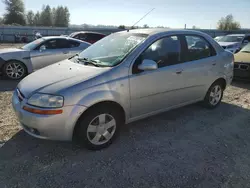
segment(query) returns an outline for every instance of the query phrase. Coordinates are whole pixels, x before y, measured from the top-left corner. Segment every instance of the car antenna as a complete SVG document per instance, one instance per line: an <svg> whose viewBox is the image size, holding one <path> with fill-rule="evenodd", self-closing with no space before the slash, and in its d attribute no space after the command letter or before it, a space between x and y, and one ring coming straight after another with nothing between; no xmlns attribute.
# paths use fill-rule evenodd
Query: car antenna
<svg viewBox="0 0 250 188"><path fill-rule="evenodd" d="M142 17L134 24L130 27L132 28L143 19L155 9L156 8L153 8ZM127 29L127 32L129 32L129 29Z"/></svg>

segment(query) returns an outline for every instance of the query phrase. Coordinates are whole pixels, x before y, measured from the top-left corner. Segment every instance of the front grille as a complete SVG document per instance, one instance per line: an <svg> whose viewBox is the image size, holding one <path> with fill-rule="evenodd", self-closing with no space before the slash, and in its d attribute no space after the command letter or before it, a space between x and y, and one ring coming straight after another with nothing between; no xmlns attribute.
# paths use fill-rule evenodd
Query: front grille
<svg viewBox="0 0 250 188"><path fill-rule="evenodd" d="M247 70L249 70L249 65L245 64L239 64L241 63L237 64L234 64L234 69Z"/></svg>

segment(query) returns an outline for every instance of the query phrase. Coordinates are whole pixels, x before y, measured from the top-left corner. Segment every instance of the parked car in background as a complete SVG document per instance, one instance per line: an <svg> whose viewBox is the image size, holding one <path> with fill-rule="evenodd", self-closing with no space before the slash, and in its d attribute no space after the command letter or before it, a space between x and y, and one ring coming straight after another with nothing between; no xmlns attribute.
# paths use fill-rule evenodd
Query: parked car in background
<svg viewBox="0 0 250 188"><path fill-rule="evenodd" d="M220 39L218 42L224 49L230 51L230 52L235 53L239 52L242 48L243 47L250 42L250 34L233 34L231 35L227 35Z"/></svg>
<svg viewBox="0 0 250 188"><path fill-rule="evenodd" d="M235 53L234 73L234 78L237 79L245 79L250 80L250 42L249 44L242 48L242 50L236 54Z"/></svg>
<svg viewBox="0 0 250 188"><path fill-rule="evenodd" d="M44 37L27 44L20 48L10 48L0 49L0 69L1 73L5 76L10 79L20 79L24 77L28 74L34 71L62 60L69 58L85 49L90 46L90 44L76 39L65 37Z"/></svg>
<svg viewBox="0 0 250 188"><path fill-rule="evenodd" d="M218 42L220 39L224 37L225 36L217 36L213 39Z"/></svg>
<svg viewBox="0 0 250 188"><path fill-rule="evenodd" d="M107 35L101 34L103 33L91 32L82 31L80 32L75 32L69 35L69 37L70 37L84 41L88 42L92 44L105 37Z"/></svg>
<svg viewBox="0 0 250 188"><path fill-rule="evenodd" d="M136 29L112 34L102 39L71 59L65 60L39 70L29 75L19 83L13 95L12 104L22 126L27 133L37 138L59 140L70 140L74 138L90 149L101 149L112 143L122 125L140 119L165 111L200 101L208 108L216 108L220 103L226 86L231 83L233 75L233 54L224 50L208 35L200 32L185 30L145 29ZM187 41L197 41L190 46Z"/></svg>

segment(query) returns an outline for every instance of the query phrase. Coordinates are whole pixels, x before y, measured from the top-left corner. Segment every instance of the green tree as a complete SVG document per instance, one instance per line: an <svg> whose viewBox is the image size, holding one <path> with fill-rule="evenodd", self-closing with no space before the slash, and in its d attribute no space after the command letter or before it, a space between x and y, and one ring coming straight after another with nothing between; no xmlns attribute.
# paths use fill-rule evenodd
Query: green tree
<svg viewBox="0 0 250 188"><path fill-rule="evenodd" d="M4 15L4 23L7 24L15 24L24 25L26 24L25 15L25 11L24 4L22 0L3 0L4 5L5 3L6 9L5 7L6 13Z"/></svg>
<svg viewBox="0 0 250 188"><path fill-rule="evenodd" d="M52 26L52 13L51 9L49 5L46 5L45 7L44 5L40 14L40 24L43 26Z"/></svg>
<svg viewBox="0 0 250 188"><path fill-rule="evenodd" d="M2 17L0 17L0 25L4 24L2 23L4 22Z"/></svg>
<svg viewBox="0 0 250 188"><path fill-rule="evenodd" d="M117 29L125 29L125 25L121 25L117 27L119 28Z"/></svg>
<svg viewBox="0 0 250 188"><path fill-rule="evenodd" d="M51 11L52 17L52 25L55 26L55 22L56 12L56 8L54 6Z"/></svg>
<svg viewBox="0 0 250 188"><path fill-rule="evenodd" d="M28 11L26 15L26 19L27 25L34 26L32 25L36 25L35 24L34 20L35 16L34 12L31 10L29 11Z"/></svg>
<svg viewBox="0 0 250 188"><path fill-rule="evenodd" d="M144 23L143 28L149 28L149 27L146 23L145 25Z"/></svg>
<svg viewBox="0 0 250 188"><path fill-rule="evenodd" d="M34 17L34 25L36 26L40 26L41 25L40 20L40 13L38 10Z"/></svg>
<svg viewBox="0 0 250 188"><path fill-rule="evenodd" d="M241 26L239 22L235 21L233 15L231 14L227 15L226 17L222 17L218 22L218 24L217 29L222 30L237 30L241 28Z"/></svg>
<svg viewBox="0 0 250 188"><path fill-rule="evenodd" d="M54 25L58 27L68 27L70 20L70 15L69 11L67 7L59 6L56 8L55 15L54 19L55 19L54 23L55 23Z"/></svg>

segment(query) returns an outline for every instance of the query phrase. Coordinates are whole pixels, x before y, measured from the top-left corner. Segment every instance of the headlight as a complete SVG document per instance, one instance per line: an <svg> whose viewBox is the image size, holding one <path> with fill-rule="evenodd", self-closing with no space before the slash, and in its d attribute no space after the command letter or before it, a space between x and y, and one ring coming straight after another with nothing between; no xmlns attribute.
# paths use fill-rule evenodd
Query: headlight
<svg viewBox="0 0 250 188"><path fill-rule="evenodd" d="M28 104L32 105L33 106L48 108L58 108L62 107L64 102L64 98L61 96L52 95L46 94L41 94L37 93L33 95L28 99Z"/></svg>

